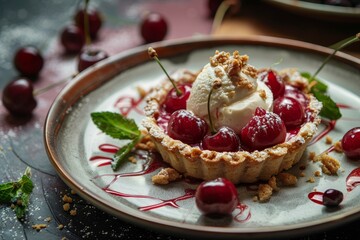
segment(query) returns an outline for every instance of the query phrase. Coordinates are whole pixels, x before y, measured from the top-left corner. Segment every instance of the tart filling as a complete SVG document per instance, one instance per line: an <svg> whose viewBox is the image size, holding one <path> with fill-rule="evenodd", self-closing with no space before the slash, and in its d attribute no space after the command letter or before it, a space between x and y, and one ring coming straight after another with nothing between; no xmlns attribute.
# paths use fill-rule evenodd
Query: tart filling
<svg viewBox="0 0 360 240"><path fill-rule="evenodd" d="M262 180L267 180L281 172L290 168L299 161L308 144L316 132L320 119L318 115L322 106L312 95L307 93L307 82L293 69L286 69L277 73L283 79L285 86L301 90L306 99L299 99L305 106L305 117L303 123L296 128L287 128L286 139L274 145L260 149L251 149L241 144L239 151L229 152L224 152L209 150L204 150L201 143L186 143L169 136L167 124L172 113L165 110L164 102L172 88L171 83L165 83L152 91L147 100L147 104L145 108L146 118L143 122L143 126L147 129L157 149L165 161L182 174L193 177L208 180L224 177L235 183L250 183ZM196 116L208 122L209 118L206 108L208 94L215 79L220 79L222 83L221 89L211 96L215 99L210 101L210 112L217 128L224 126L231 127L238 135L254 117L257 108L261 107L264 111L272 113L273 103L273 94L259 77L265 70L261 73L247 63L248 57L239 55L237 51L232 54L217 51L210 61L198 75L185 71L174 78L178 85L192 86L191 93L187 103L187 109Z"/></svg>

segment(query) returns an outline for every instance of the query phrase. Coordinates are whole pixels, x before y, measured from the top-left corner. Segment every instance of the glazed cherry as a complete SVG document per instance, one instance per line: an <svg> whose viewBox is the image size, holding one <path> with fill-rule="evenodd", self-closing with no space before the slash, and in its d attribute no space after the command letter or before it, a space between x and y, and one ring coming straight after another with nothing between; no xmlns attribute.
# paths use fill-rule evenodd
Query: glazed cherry
<svg viewBox="0 0 360 240"><path fill-rule="evenodd" d="M197 187L195 195L195 201L198 208L202 213L207 214L214 214L218 215L219 214L223 215L227 214L231 214L238 204L238 195L237 190L232 182L224 178L218 178L211 181L207 181L203 182Z"/></svg>
<svg viewBox="0 0 360 240"><path fill-rule="evenodd" d="M272 70L269 70L264 72L259 75L259 79L262 81L269 87L273 94L273 98L275 99L279 97L284 95L285 89L285 84L281 78L276 72Z"/></svg>
<svg viewBox="0 0 360 240"><path fill-rule="evenodd" d="M237 135L231 128L227 127L222 127L214 134L208 134L203 138L202 143L202 148L206 150L211 150L219 152L234 152L239 151L240 145L240 141L238 136Z"/></svg>
<svg viewBox="0 0 360 240"><path fill-rule="evenodd" d="M325 191L323 195L323 204L328 207L335 207L339 205L343 200L343 194L342 192L335 189L329 189Z"/></svg>
<svg viewBox="0 0 360 240"><path fill-rule="evenodd" d="M280 143L284 142L286 135L286 128L284 123L278 115L272 112L268 112L263 109L258 107L255 111L255 114L245 126L241 131L240 135L240 139L242 147L250 151L258 150L262 150Z"/></svg>
<svg viewBox="0 0 360 240"><path fill-rule="evenodd" d="M32 46L28 46L26 47L20 48L16 53L14 57L14 64L16 69L23 75L27 77L33 77L37 76L43 67L44 63L44 60L39 50L36 48Z"/></svg>
<svg viewBox="0 0 360 240"><path fill-rule="evenodd" d="M80 52L83 47L85 43L85 37L84 33L82 29L75 25L68 25L62 30L61 37L61 42L67 53L76 53Z"/></svg>
<svg viewBox="0 0 360 240"><path fill-rule="evenodd" d="M273 112L280 116L280 117L283 121L287 129L292 129L301 126L301 125L304 121L305 117L305 112L303 107L301 103L297 100L293 98L285 96L286 97L281 97L277 98L274 102Z"/></svg>
<svg viewBox="0 0 360 240"><path fill-rule="evenodd" d="M168 135L173 138L181 141L185 143L190 144L198 143L202 140L206 133L208 128L206 122L200 118L192 114L192 112L185 110L178 110L171 114L167 127Z"/></svg>
<svg viewBox="0 0 360 240"><path fill-rule="evenodd" d="M37 103L33 95L33 86L31 81L25 78L20 78L13 81L6 85L3 91L2 101L4 106L10 113L14 115L21 116L30 115L34 109L36 107Z"/></svg>
<svg viewBox="0 0 360 240"><path fill-rule="evenodd" d="M342 139L342 148L346 156L351 159L356 159L360 160L360 127L356 127L351 129L346 133L345 134Z"/></svg>
<svg viewBox="0 0 360 240"><path fill-rule="evenodd" d="M90 48L86 48L82 50L79 56L78 65L78 71L80 72L98 62L107 58L108 56L109 55L105 52L101 50Z"/></svg>
<svg viewBox="0 0 360 240"><path fill-rule="evenodd" d="M146 43L150 43L160 41L164 39L167 33L167 29L168 29L167 23L163 16L157 13L148 13L142 21L140 27L141 34Z"/></svg>
<svg viewBox="0 0 360 240"><path fill-rule="evenodd" d="M302 105L305 109L306 108L309 102L309 100L303 92L296 88L290 85L286 85L285 88L284 96L290 97L295 99L299 101Z"/></svg>
<svg viewBox="0 0 360 240"><path fill-rule="evenodd" d="M87 13L89 25L89 33L91 38L94 39L95 39L102 25L102 18L100 14L96 9L92 8L88 8ZM76 25L79 26L85 33L84 16L85 10L83 9L79 9L81 10L78 10L74 18Z"/></svg>
<svg viewBox="0 0 360 240"><path fill-rule="evenodd" d="M191 86L189 85L177 85L178 89L183 93L180 95L179 96L174 88L171 89L167 95L163 104L164 108L168 113L172 113L177 110L184 109L186 109L186 102L190 95L191 90Z"/></svg>

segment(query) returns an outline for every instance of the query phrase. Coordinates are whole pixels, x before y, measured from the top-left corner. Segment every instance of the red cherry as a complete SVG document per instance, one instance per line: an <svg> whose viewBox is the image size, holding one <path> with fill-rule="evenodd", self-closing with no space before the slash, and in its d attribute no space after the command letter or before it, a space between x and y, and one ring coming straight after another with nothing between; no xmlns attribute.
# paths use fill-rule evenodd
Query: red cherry
<svg viewBox="0 0 360 240"><path fill-rule="evenodd" d="M342 147L345 154L348 158L352 159L356 159L360 160L360 127L356 127L351 129L346 133L345 134L342 139Z"/></svg>
<svg viewBox="0 0 360 240"><path fill-rule="evenodd" d="M163 104L164 108L168 113L172 113L177 110L184 109L186 109L186 102L190 95L191 90L191 86L189 85L177 85L178 89L183 93L179 96L178 97L176 90L173 88L171 89L167 95Z"/></svg>
<svg viewBox="0 0 360 240"><path fill-rule="evenodd" d="M78 71L80 72L96 63L101 61L102 60L107 58L108 56L109 55L105 52L101 50L90 48L86 48L82 50L79 56L78 65Z"/></svg>
<svg viewBox="0 0 360 240"><path fill-rule="evenodd" d="M68 25L62 30L61 37L61 42L65 49L67 53L76 53L80 52L85 43L85 37L84 33L82 29L75 25Z"/></svg>
<svg viewBox="0 0 360 240"><path fill-rule="evenodd" d="M160 41L162 41L165 37L167 33L167 23L163 16L158 13L148 13L142 21L140 27L141 34L146 43L150 43Z"/></svg>
<svg viewBox="0 0 360 240"><path fill-rule="evenodd" d="M275 99L279 97L284 95L285 89L285 85L283 81L279 75L275 72L273 70L269 70L264 72L259 75L259 79L262 81L269 87L273 94L273 98Z"/></svg>
<svg viewBox="0 0 360 240"><path fill-rule="evenodd" d="M283 121L287 129L292 129L298 127L304 122L305 118L305 112L303 107L301 103L295 99L290 97L279 97L281 98L277 98L274 102L273 112L280 116L280 117Z"/></svg>
<svg viewBox="0 0 360 240"><path fill-rule="evenodd" d="M181 141L185 143L190 144L199 143L205 135L207 131L207 125L205 121L201 119L196 116L191 112L184 110L178 110L171 114L167 127L168 135L173 138Z"/></svg>
<svg viewBox="0 0 360 240"><path fill-rule="evenodd" d="M284 96L290 97L295 99L299 101L303 106L304 108L308 106L309 100L303 92L296 88L290 85L286 85L285 88Z"/></svg>
<svg viewBox="0 0 360 240"><path fill-rule="evenodd" d="M101 15L96 9L92 8L88 8L87 11L88 20L89 26L89 33L92 39L96 38L97 35L102 25L102 19ZM79 9L76 14L74 18L76 25L79 26L85 33L84 17L85 10L83 9Z"/></svg>
<svg viewBox="0 0 360 240"><path fill-rule="evenodd" d="M206 214L231 214L238 204L238 195L237 190L233 183L228 180L224 178L218 178L214 180L202 182L198 187L195 194L195 200L196 204L200 211Z"/></svg>
<svg viewBox="0 0 360 240"><path fill-rule="evenodd" d="M29 77L34 77L38 75L42 68L44 64L44 61L42 56L39 50L36 48L32 46L28 46L26 47L20 48L16 53L14 59L14 64L17 70L23 75Z"/></svg>
<svg viewBox="0 0 360 240"><path fill-rule="evenodd" d="M36 107L37 103L33 95L33 86L31 81L25 78L20 78L13 81L6 85L3 91L2 100L5 107L11 114L21 116L30 115L35 107Z"/></svg>
<svg viewBox="0 0 360 240"><path fill-rule="evenodd" d="M239 151L240 145L240 141L238 136L237 135L231 128L227 127L221 127L216 134L209 134L204 137L202 141L202 148L207 150L211 150L219 152L234 152Z"/></svg>
<svg viewBox="0 0 360 240"><path fill-rule="evenodd" d="M262 150L268 147L284 142L286 137L286 128L284 123L278 115L274 113L270 112L258 107L255 111L255 114L245 126L241 131L240 137L241 143L245 149L247 149L250 151L258 150Z"/></svg>
<svg viewBox="0 0 360 240"><path fill-rule="evenodd" d="M328 207L335 207L339 205L343 200L343 194L342 192L335 189L329 189L325 191L323 195L323 204Z"/></svg>

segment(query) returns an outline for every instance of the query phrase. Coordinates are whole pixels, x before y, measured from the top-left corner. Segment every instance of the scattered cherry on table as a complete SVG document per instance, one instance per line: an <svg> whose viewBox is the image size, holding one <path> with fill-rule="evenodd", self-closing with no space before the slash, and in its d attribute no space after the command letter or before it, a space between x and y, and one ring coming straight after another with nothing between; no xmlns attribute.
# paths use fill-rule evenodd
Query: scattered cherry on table
<svg viewBox="0 0 360 240"><path fill-rule="evenodd" d="M79 56L78 63L78 71L80 72L93 65L96 63L100 62L100 61L105 59L109 56L108 55L105 51L93 48L87 47L81 51L81 52Z"/></svg>
<svg viewBox="0 0 360 240"><path fill-rule="evenodd" d="M2 100L4 107L12 114L16 116L25 116L30 115L37 105L37 102L33 94L33 84L29 79L21 77L12 81L6 85L3 91Z"/></svg>
<svg viewBox="0 0 360 240"><path fill-rule="evenodd" d="M96 38L98 33L101 28L103 20L102 19L101 15L97 9L93 8L87 8L87 12L89 27L89 33L91 38L94 39ZM77 26L80 27L85 33L85 28L84 19L85 9L81 8L83 9L79 9L75 15L74 19Z"/></svg>
<svg viewBox="0 0 360 240"><path fill-rule="evenodd" d="M161 41L165 38L166 34L167 34L168 28L167 22L163 16L158 13L153 12L148 14L142 19L142 20L140 24L140 29L141 35L145 41L146 43L150 43L154 42Z"/></svg>
<svg viewBox="0 0 360 240"><path fill-rule="evenodd" d="M21 47L15 54L14 57L14 65L17 70L24 76L29 77L36 77L42 69L44 64L44 60L40 52L36 47L32 46Z"/></svg>
<svg viewBox="0 0 360 240"><path fill-rule="evenodd" d="M83 47L85 43L85 36L83 30L77 26L72 24L67 26L62 30L60 38L63 46L67 53L79 53Z"/></svg>

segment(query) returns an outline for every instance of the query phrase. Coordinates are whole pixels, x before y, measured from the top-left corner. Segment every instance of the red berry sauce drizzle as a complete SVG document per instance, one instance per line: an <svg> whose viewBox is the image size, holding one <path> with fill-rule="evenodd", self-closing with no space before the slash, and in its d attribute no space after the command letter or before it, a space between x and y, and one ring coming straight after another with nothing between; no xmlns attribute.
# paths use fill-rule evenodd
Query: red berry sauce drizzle
<svg viewBox="0 0 360 240"><path fill-rule="evenodd" d="M351 192L354 188L360 185L360 167L355 169L347 176L346 181L345 183L346 185L347 192ZM313 144L317 142L324 137L335 128L336 122L335 120L330 121L322 119L322 123L326 126L325 129L316 136L314 138L310 144L309 145ZM315 203L322 205L324 205L323 202L323 198L324 192L315 191L308 194L308 198ZM351 106L343 104L337 104L339 108L346 109L351 109L360 110L357 108L355 108ZM324 151L324 153L329 153L335 150L335 146L333 145ZM359 121L359 119L353 119L342 117L342 120L355 121Z"/></svg>

